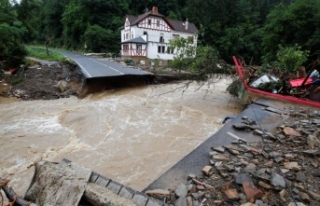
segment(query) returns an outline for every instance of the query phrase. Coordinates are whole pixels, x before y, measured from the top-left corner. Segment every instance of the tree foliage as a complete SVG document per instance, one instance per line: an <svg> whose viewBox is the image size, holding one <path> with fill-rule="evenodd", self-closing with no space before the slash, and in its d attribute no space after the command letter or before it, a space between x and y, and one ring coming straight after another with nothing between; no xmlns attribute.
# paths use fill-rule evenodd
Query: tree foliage
<svg viewBox="0 0 320 206"><path fill-rule="evenodd" d="M111 37L112 39L112 31L110 30L105 29L98 25L92 25L94 26L89 26L85 32L84 37L84 39L87 45L89 50L93 52L102 52L107 50L108 48L108 42Z"/></svg>
<svg viewBox="0 0 320 206"><path fill-rule="evenodd" d="M198 38L199 45L204 46L208 45L218 51L221 58L232 64L231 56L236 55L241 57L248 62L252 60L258 65L263 61L273 61L277 59L278 44L284 47L291 47L297 44L301 46L302 50L309 50L311 58L316 59L320 52L320 10L320 0L200 0L150 0L146 1L134 0L21 0L20 4L15 4L16 16L27 30L22 39L26 42L38 42L42 44L46 42L51 46L63 46L74 49L83 48L84 43L89 41L87 32L91 35L99 27L92 27L96 25L102 28L108 39L108 48L104 43L98 44L92 40L96 51L106 49L111 52L118 52L120 48L120 29L123 25L125 14L139 15L152 9L153 6L157 6L160 13L170 18L184 21L187 19L196 25L200 32Z"/></svg>
<svg viewBox="0 0 320 206"><path fill-rule="evenodd" d="M295 73L297 70L299 66L300 66L307 61L307 56L308 58L309 51L302 51L300 46L298 46L297 44L291 47L284 47L281 45L279 45L279 49L277 53L278 66L282 69L290 73Z"/></svg>
<svg viewBox="0 0 320 206"><path fill-rule="evenodd" d="M291 47L296 44L300 45L303 50L310 50L310 56L314 59L318 57L320 53L320 41L319 37L320 31L320 0L297 0L290 5L280 4L268 15L266 25L265 23L264 29L263 46L265 54L265 61L275 60L279 44L285 47Z"/></svg>
<svg viewBox="0 0 320 206"><path fill-rule="evenodd" d="M0 20L1 18L0 27L0 63L4 69L8 69L8 68L17 66L23 62L23 57L27 54L23 46L20 41L22 36L26 31L25 27L23 26L22 22L17 19L17 15L12 6L8 0L0 0Z"/></svg>

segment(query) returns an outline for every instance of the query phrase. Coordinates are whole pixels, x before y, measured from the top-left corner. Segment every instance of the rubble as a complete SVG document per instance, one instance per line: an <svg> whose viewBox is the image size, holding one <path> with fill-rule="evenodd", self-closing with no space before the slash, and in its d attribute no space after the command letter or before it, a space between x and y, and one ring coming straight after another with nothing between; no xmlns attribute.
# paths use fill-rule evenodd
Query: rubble
<svg viewBox="0 0 320 206"><path fill-rule="evenodd" d="M72 64L54 63L50 65L37 65L29 67L22 67L16 70L16 72L5 79L3 81L11 84L11 90L5 94L1 95L16 97L20 99L27 100L39 100L37 99L49 100L69 97L71 95L77 95L81 91L84 78L80 68L77 66Z"/></svg>
<svg viewBox="0 0 320 206"><path fill-rule="evenodd" d="M217 146L211 147L212 151L207 151L211 158L211 165L204 167L202 171L204 175L201 178L194 175L189 175L188 182L185 186L180 185L177 190L187 187L188 192L185 198L177 201L168 199L166 203L176 205L204 206L209 205L217 206L220 205L271 206L275 205L284 206L293 206L300 205L317 206L320 199L320 170L319 166L320 158L320 149L318 144L314 144L313 149L306 143L312 134L314 143L319 141L319 135L314 135L320 132L319 124L316 120L320 113L315 113L311 111L299 110L299 113L306 115L290 117L289 120L278 127L276 132L271 133L261 128L259 133L251 126L258 127L254 121L246 117L241 119L250 127L241 126L237 123L235 128L244 132L252 132L264 138L264 141L256 143L236 142L231 145ZM289 108L288 114L294 114L298 111Z"/></svg>

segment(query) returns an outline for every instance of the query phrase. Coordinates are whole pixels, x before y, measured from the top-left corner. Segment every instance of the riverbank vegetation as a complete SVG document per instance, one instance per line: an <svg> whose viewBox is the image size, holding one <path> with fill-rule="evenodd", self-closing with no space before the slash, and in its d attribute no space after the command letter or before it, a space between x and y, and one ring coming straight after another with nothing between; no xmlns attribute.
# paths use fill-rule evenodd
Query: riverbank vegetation
<svg viewBox="0 0 320 206"><path fill-rule="evenodd" d="M46 48L37 47L33 47L27 46L29 47L26 47L27 54L28 56L40 59L52 61L57 61L62 62L66 61L66 57L65 57L61 54L60 53L49 50L44 49Z"/></svg>

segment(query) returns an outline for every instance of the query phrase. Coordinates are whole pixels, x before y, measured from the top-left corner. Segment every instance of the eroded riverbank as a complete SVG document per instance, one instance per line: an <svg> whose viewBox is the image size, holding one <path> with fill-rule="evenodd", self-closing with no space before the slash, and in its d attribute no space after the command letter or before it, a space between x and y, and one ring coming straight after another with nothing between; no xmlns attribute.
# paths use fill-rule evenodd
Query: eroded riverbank
<svg viewBox="0 0 320 206"><path fill-rule="evenodd" d="M90 95L81 100L75 97L50 101L17 101L11 102L1 101L0 107L1 117L0 122L1 130L0 135L1 177L12 179L11 184L21 196L28 186L33 174L33 163L40 160L59 161L64 157L81 164L115 180L139 190L144 188L214 133L222 126L221 121L225 116L238 114L242 109L238 102L224 91L231 80L223 79L211 86L206 98L207 86L198 90L198 85L193 83L182 96L182 89L173 90L184 83L138 87L129 89L112 90Z"/></svg>

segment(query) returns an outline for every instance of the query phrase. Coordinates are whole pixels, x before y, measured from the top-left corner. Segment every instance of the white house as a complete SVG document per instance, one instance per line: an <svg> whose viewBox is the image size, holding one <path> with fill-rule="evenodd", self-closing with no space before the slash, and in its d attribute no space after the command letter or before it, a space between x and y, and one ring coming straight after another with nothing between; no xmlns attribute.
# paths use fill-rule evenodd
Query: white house
<svg viewBox="0 0 320 206"><path fill-rule="evenodd" d="M131 59L138 63L142 60L151 59L168 60L172 60L174 56L174 49L170 48L169 41L178 37L188 38L196 47L197 43L198 30L194 24L187 21L181 21L169 19L158 13L158 8L154 6L151 11L138 16L126 15L124 26L121 30L121 55Z"/></svg>

